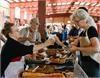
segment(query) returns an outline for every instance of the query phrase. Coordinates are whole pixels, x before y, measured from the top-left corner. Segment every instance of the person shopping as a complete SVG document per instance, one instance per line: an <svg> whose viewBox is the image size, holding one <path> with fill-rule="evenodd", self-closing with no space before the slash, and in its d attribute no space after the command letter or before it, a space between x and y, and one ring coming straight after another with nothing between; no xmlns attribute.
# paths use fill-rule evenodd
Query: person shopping
<svg viewBox="0 0 100 78"><path fill-rule="evenodd" d="M46 41L45 42L38 45L32 45L28 46L21 44L18 40L19 36L19 32L17 27L15 26L13 25L15 24L10 23L6 23L6 26L5 24L4 28L2 32L7 38L7 40L3 47L1 51L1 77L5 77L4 76L5 71L12 59L13 59L19 56L23 56L27 54L31 54L34 52L32 51L37 51L38 50L46 47L50 45L53 45L55 41L55 39L50 39Z"/></svg>

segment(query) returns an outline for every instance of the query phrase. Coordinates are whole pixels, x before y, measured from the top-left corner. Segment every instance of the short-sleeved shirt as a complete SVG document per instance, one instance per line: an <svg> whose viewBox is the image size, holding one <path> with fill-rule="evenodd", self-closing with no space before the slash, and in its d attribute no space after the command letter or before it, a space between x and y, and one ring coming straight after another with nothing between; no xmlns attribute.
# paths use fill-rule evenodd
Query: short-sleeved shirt
<svg viewBox="0 0 100 78"><path fill-rule="evenodd" d="M80 29L78 29L74 27L74 28L71 29L69 33L69 36L78 36L78 33Z"/></svg>
<svg viewBox="0 0 100 78"><path fill-rule="evenodd" d="M87 30L87 34L89 39L93 37L97 37L98 38L99 37L97 31L95 30L97 29L92 26L88 28L90 29ZM81 32L80 36L85 36L86 34L86 32Z"/></svg>

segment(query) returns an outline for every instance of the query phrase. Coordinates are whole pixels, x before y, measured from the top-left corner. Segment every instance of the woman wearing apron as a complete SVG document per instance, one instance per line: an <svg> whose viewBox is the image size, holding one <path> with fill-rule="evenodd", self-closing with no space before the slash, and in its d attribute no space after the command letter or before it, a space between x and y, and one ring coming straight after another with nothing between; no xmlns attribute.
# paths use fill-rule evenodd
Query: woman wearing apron
<svg viewBox="0 0 100 78"><path fill-rule="evenodd" d="M71 16L72 21L76 24L81 28L83 29L83 31L80 35L78 40L76 41L79 41L80 45L79 43L79 47L75 46L77 44L73 42L71 45L70 51L72 52L79 51L81 52L81 61L80 63L79 61L80 65L85 72L89 77L100 77L100 72L99 63L98 63L94 60L93 60L92 56L97 53L100 52L100 43L98 38L98 34L95 28L89 24L88 23L88 18L90 17L88 13L82 9L79 9L75 11Z"/></svg>

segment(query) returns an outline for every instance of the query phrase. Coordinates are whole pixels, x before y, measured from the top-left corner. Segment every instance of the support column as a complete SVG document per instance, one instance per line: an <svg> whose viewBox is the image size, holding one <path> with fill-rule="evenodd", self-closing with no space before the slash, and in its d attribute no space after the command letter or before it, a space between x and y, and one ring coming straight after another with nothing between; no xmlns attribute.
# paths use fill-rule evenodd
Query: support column
<svg viewBox="0 0 100 78"><path fill-rule="evenodd" d="M42 41L44 41L46 37L45 36L45 21L46 9L46 0L38 0L38 16L40 25L39 26L39 32L41 33Z"/></svg>

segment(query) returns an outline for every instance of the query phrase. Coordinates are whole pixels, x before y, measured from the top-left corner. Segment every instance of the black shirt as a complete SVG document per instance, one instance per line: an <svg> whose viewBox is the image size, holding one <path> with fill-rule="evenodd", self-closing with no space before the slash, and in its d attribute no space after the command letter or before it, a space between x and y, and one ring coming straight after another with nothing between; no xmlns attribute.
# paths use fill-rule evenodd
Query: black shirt
<svg viewBox="0 0 100 78"><path fill-rule="evenodd" d="M93 37L97 37L98 38L99 37L97 32L95 28L92 26L88 28L90 29L87 30L87 35L89 39ZM84 32L85 31L81 32L80 36L86 36L86 31Z"/></svg>
<svg viewBox="0 0 100 78"><path fill-rule="evenodd" d="M70 30L69 35L70 36L78 36L79 30L81 30L76 28L76 27L74 27Z"/></svg>
<svg viewBox="0 0 100 78"><path fill-rule="evenodd" d="M88 30L87 34L88 34L89 39L93 37L97 37L98 39L98 34L96 30L92 25Z"/></svg>
<svg viewBox="0 0 100 78"><path fill-rule="evenodd" d="M26 46L15 40L9 37L8 37L7 41L3 47L1 53L1 75L3 75L5 70L13 58L20 56L23 56L27 54L31 54L33 51L33 45L27 46Z"/></svg>

